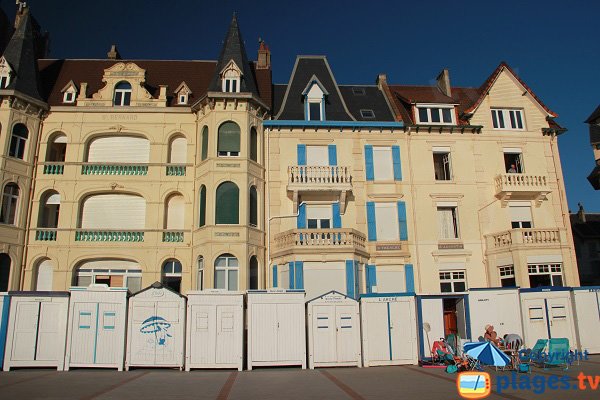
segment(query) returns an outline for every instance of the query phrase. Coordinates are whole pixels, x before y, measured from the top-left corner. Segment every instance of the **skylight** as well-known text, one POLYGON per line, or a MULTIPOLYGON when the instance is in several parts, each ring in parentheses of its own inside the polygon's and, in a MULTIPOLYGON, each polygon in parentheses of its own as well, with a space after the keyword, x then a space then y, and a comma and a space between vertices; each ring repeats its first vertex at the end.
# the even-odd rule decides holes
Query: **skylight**
POLYGON ((353 94, 356 95, 365 95, 365 89, 361 87, 353 87, 352 90, 353 94))
POLYGON ((360 110, 361 116, 362 118, 367 119, 374 119, 375 117, 374 111, 370 109, 362 109, 360 110))

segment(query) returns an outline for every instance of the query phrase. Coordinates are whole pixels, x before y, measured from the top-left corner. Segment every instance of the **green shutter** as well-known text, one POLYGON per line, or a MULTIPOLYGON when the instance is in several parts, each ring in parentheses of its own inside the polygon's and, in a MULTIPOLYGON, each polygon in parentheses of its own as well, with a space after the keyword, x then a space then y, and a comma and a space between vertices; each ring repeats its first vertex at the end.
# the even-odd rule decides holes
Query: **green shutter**
POLYGON ((216 195, 216 213, 215 224, 239 224, 239 188, 232 182, 224 182, 217 188, 216 195))
POLYGON ((258 158, 258 143, 257 132, 254 126, 251 130, 250 143, 250 158, 251 160, 256 162, 258 158))
POLYGON ((240 152, 240 127, 235 123, 230 121, 224 123, 219 127, 218 134, 218 152, 240 152))
POLYGON ((202 147, 201 152, 202 150, 201 156, 201 160, 205 160, 207 159, 208 151, 208 128, 206 125, 203 129, 202 134, 202 147))
POLYGON ((200 191, 200 195, 199 216, 199 226, 201 227, 205 225, 206 221, 206 187, 202 184, 200 191))
POLYGON ((257 191, 255 186, 250 187, 250 197, 249 201, 250 205, 250 225, 258 226, 258 210, 257 191))

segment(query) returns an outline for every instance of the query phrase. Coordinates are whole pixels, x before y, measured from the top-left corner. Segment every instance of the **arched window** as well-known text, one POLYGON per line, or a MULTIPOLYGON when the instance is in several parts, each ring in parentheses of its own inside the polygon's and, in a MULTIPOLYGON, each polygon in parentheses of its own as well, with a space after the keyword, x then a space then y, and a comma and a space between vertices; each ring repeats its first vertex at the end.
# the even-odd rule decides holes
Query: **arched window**
POLYGON ((230 254, 223 254, 216 259, 215 264, 215 276, 214 287, 217 289, 225 289, 233 291, 238 290, 238 277, 239 267, 237 258, 230 254))
POLYGON ((187 159, 187 140, 185 137, 179 136, 172 139, 170 143, 169 159, 169 163, 174 164, 185 164, 187 159))
POLYGON ((250 209, 249 216, 249 224, 254 227, 258 226, 258 196, 256 186, 251 186, 249 194, 249 205, 250 209))
POLYGON ((258 162, 258 137, 256 129, 253 127, 251 128, 250 143, 250 159, 253 161, 258 162))
POLYGON ((207 125, 206 127, 205 125, 202 131, 201 141, 202 145, 201 152, 201 159, 202 161, 207 159, 208 153, 208 136, 209 134, 207 125))
POLYGON ((216 189, 216 201, 215 224, 239 224, 239 189, 235 183, 231 182, 224 182, 216 189))
POLYGON ((43 228, 57 228, 60 209, 60 194, 53 190, 52 190, 45 193, 41 198, 39 209, 38 222, 38 227, 43 228))
POLYGON ((122 81, 115 85, 114 102, 113 104, 116 106, 129 106, 130 104, 132 89, 131 84, 125 81, 122 81))
POLYGON ((198 259, 198 267, 197 286, 197 290, 204 290, 204 260, 203 256, 199 256, 198 259))
POLYGON ((1 253, 0 256, 0 292, 4 292, 8 291, 11 265, 11 260, 9 255, 5 253, 1 253))
POLYGON ((144 164, 149 162, 150 154, 150 142, 147 138, 141 137, 115 134, 115 135, 97 137, 91 140, 88 145, 86 161, 90 163, 125 164, 144 164))
POLYGON ((185 200, 181 194, 173 194, 168 198, 166 202, 165 213, 165 229, 170 230, 184 230, 184 224, 185 200))
POLYGON ((46 162, 64 162, 66 153, 67 143, 67 136, 64 134, 57 134, 48 142, 46 154, 46 162))
POLYGON ((14 225, 16 220, 19 197, 20 192, 18 186, 14 183, 8 183, 5 187, 3 192, 1 209, 0 210, 0 223, 14 225))
POLYGON ((140 196, 120 193, 111 193, 107 194, 98 194, 89 196, 83 200, 80 225, 83 229, 133 230, 137 231, 145 229, 146 223, 146 202, 144 198, 140 196))
POLYGON ((222 75, 222 92, 231 92, 233 93, 240 92, 241 74, 239 69, 236 64, 232 61, 226 68, 222 75))
POLYGON ((181 284, 182 268, 181 263, 175 259, 171 259, 166 261, 163 265, 162 274, 162 283, 167 287, 179 293, 181 290, 181 284))
POLYGON ((219 127, 218 132, 218 157, 235 157, 239 156, 240 150, 240 128, 235 122, 229 121, 224 123, 219 127))
POLYGON ((259 277, 258 266, 258 261, 255 255, 250 258, 249 273, 249 289, 258 289, 258 281, 259 277))
POLYGON ((44 260, 38 265, 37 269, 35 290, 40 291, 52 291, 53 287, 53 276, 54 266, 52 260, 44 260))
POLYGON ((205 226, 206 222, 206 186, 202 185, 200 189, 199 208, 199 227, 201 227, 205 226))
POLYGON ((12 132, 9 151, 9 156, 21 159, 23 159, 27 141, 28 137, 28 131, 27 127, 23 124, 19 124, 14 125, 12 132))

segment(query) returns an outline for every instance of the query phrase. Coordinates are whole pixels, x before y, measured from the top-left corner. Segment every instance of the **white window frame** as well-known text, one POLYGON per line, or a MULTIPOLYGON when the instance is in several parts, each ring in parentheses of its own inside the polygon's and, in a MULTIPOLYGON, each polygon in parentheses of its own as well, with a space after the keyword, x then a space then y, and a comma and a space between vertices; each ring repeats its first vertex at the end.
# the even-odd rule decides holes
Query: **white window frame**
POLYGON ((7 183, 3 189, 2 196, 2 202, 0 205, 5 213, 4 219, 0 221, 1 224, 10 225, 17 225, 19 218, 19 206, 20 188, 15 183, 12 187, 10 185, 11 191, 10 193, 5 192, 11 183, 7 183), (11 215, 15 215, 14 216, 12 221, 9 220, 11 215), (12 213, 13 209, 14 204, 14 213, 12 213), (14 193, 15 188, 17 193, 14 193))
POLYGON ((562 271, 562 263, 542 264, 538 264, 528 263, 528 276, 537 275, 550 275, 550 280, 551 286, 556 286, 554 280, 554 276, 559 276, 561 280, 561 286, 565 285, 564 277, 562 271))
POLYGON ((184 105, 188 104, 188 94, 186 93, 180 93, 178 96, 178 104, 180 105, 184 105))
POLYGON ((534 227, 533 221, 533 217, 531 204, 527 203, 528 204, 510 203, 509 202, 508 207, 511 223, 511 229, 529 229, 534 227), (529 220, 521 219, 517 218, 517 221, 513 216, 513 209, 517 209, 520 208, 528 208, 529 220), (530 226, 523 226, 528 224, 530 226))
POLYGON ((389 182, 394 181, 394 164, 393 151, 391 146, 373 146, 373 173, 374 181, 389 182), (377 152, 383 152, 383 151, 389 155, 389 163, 384 164, 383 158, 377 157, 377 152), (387 177, 384 177, 377 173, 378 170, 377 165, 384 167, 387 173, 387 177))
POLYGON ((515 287, 516 285, 516 278, 515 274, 514 265, 504 265, 498 267, 499 274, 500 280, 500 286, 503 287, 502 282, 504 279, 508 279, 512 278, 515 279, 515 287))
POLYGON ((498 130, 525 131, 525 124, 524 113, 522 109, 510 108, 491 108, 491 113, 492 127, 494 130, 498 130), (511 120, 511 114, 514 118, 514 126, 511 120), (519 127, 519 118, 521 127, 519 127), (519 116, 520 118, 516 117, 519 116))
POLYGON ((204 258, 203 256, 199 256, 197 262, 198 267, 197 286, 197 290, 204 290, 204 273, 205 271, 204 258))
POLYGON ((220 255, 215 261, 214 285, 215 289, 222 289, 229 290, 229 271, 236 271, 237 281, 235 284, 235 288, 230 290, 235 291, 239 290, 239 274, 240 276, 239 260, 234 256, 224 255, 220 255), (225 273, 224 288, 217 287, 217 271, 224 271, 225 273), (225 266, 217 266, 217 261, 222 258, 225 259, 225 266), (235 266, 230 265, 232 260, 235 260, 235 266))
POLYGON ((458 205, 452 204, 443 204, 438 203, 436 207, 436 213, 438 217, 439 231, 439 240, 443 241, 446 240, 455 240, 460 239, 460 230, 458 210, 458 205), (442 227, 439 220, 440 216, 440 210, 452 209, 452 217, 454 237, 443 237, 442 227))
POLYGON ((466 277, 466 270, 445 270, 439 271, 440 291, 443 293, 465 293, 468 289, 466 277), (452 289, 450 292, 446 292, 442 291, 441 286, 442 283, 450 283, 452 289), (455 291, 455 283, 464 283, 465 291, 455 291))
POLYGON ((4 89, 8 87, 10 85, 11 79, 11 69, 10 67, 4 58, 5 57, 0 57, 0 89, 4 89))
POLYGON ((63 103, 74 103, 75 101, 75 92, 71 90, 68 90, 64 92, 63 97, 63 103))
POLYGON ((333 229, 333 221, 332 204, 307 204, 306 217, 306 225, 307 229, 333 229), (320 218, 316 219, 312 218, 309 218, 310 208, 318 208, 316 207, 326 209, 330 218, 320 218), (311 220, 316 220, 317 226, 315 227, 309 227, 309 221, 313 221, 311 220), (330 227, 321 227, 323 221, 328 221, 330 227))
POLYGON ((400 241, 400 236, 398 216, 398 212, 397 203, 387 202, 375 202, 375 218, 377 234, 377 242, 396 242, 400 241), (379 212, 377 211, 384 209, 391 209, 394 216, 390 222, 386 219, 382 221, 378 217, 379 212), (393 234, 391 238, 387 237, 384 239, 382 235, 382 227, 387 225, 386 228, 390 228, 389 224, 391 224, 393 234))
POLYGON ((309 121, 323 121, 323 100, 309 99, 308 98, 307 117, 309 121), (318 104, 319 106, 319 119, 312 119, 311 116, 311 104, 318 104))
POLYGON ((503 161, 505 172, 508 173, 523 174, 525 172, 522 149, 516 148, 504 148, 503 151, 503 161), (516 168, 516 172, 509 172, 510 166, 507 169, 506 162, 506 155, 511 155, 516 156, 516 160, 515 164, 516 168))
POLYGON ((123 282, 125 287, 129 287, 128 282, 130 278, 140 278, 140 290, 141 288, 142 269, 114 269, 94 268, 92 269, 81 269, 77 270, 76 277, 91 277, 91 284, 96 284, 96 277, 100 275, 103 276, 124 276, 123 282))
POLYGON ((120 81, 115 87, 113 99, 113 105, 119 107, 125 107, 130 106, 131 102, 132 94, 132 89, 133 87, 130 82, 126 81, 120 81), (116 88, 120 83, 126 83, 130 85, 130 88, 126 89, 116 88), (129 104, 125 104, 126 102, 126 94, 129 93, 129 98, 127 102, 129 104), (120 101, 118 104, 117 101, 117 94, 120 94, 120 101))
POLYGON ((452 165, 451 158, 451 153, 450 149, 435 149, 434 147, 433 152, 434 174, 435 181, 453 181, 452 165), (436 169, 435 164, 436 166, 436 158, 435 160, 436 155, 442 155, 442 166, 444 173, 448 179, 441 179, 435 176, 436 169), (446 156, 446 160, 444 160, 444 156, 446 156))
POLYGON ((222 72, 222 91, 228 93, 239 93, 241 84, 241 72, 235 63, 232 60, 222 72))
POLYGON ((415 108, 415 113, 416 119, 418 124, 437 125, 456 125, 455 116, 455 105, 439 104, 417 104, 415 108), (438 109, 439 117, 440 122, 432 122, 432 109, 438 109), (442 109, 446 109, 450 110, 450 122, 444 122, 443 113, 442 109), (420 109, 427 109, 427 121, 422 121, 420 114, 420 109))

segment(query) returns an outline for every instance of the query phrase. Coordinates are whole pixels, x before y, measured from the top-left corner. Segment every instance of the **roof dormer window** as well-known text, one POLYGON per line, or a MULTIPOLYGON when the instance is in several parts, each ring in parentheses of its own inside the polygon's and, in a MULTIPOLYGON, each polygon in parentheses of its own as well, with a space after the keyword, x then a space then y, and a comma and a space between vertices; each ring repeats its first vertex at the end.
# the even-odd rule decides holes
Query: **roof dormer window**
POLYGON ((182 82, 175 91, 175 93, 177 96, 177 104, 180 105, 187 105, 189 101, 189 96, 192 92, 191 91, 185 82, 182 82))
POLYGON ((450 125, 455 124, 454 111, 454 105, 417 105, 416 108, 417 123, 421 124, 438 125, 450 125))
POLYGON ((4 89, 7 88, 10 83, 11 74, 12 70, 9 65, 6 61, 4 57, 0 57, 0 89, 4 89))
POLYGON ((63 97, 63 103, 67 103, 70 104, 75 103, 76 96, 77 92, 77 88, 72 80, 62 89, 63 97))
POLYGON ((325 97, 328 93, 316 76, 313 76, 303 92, 305 104, 305 119, 311 121, 321 121, 325 120, 325 97))
POLYGON ((232 93, 239 93, 241 84, 241 72, 235 63, 236 62, 231 61, 227 66, 221 73, 222 79, 222 91, 232 93))
POLYGON ((116 106, 128 106, 130 105, 132 89, 131 84, 125 81, 122 81, 115 85, 114 104, 116 106))

